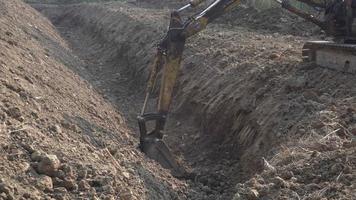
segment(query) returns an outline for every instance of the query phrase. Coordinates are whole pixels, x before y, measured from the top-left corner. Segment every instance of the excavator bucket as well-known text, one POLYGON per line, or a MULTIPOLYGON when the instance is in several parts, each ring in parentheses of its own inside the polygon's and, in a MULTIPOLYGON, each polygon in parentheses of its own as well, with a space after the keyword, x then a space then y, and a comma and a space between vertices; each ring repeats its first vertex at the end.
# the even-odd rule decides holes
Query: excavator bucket
POLYGON ((156 132, 155 130, 148 134, 147 135, 147 130, 146 123, 149 121, 154 121, 158 122, 165 119, 159 114, 155 114, 149 113, 151 114, 145 114, 138 117, 138 121, 140 130, 140 147, 141 151, 145 153, 148 157, 156 161, 165 168, 170 170, 173 176, 180 178, 185 177, 187 173, 177 162, 170 150, 163 140, 162 134, 156 132))

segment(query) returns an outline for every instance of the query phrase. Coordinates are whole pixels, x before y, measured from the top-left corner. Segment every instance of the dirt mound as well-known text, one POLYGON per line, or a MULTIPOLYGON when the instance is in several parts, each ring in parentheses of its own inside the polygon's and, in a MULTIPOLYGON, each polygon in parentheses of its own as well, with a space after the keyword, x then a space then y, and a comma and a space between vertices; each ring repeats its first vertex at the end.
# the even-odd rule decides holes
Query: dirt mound
MULTIPOLYGON (((355 148, 349 148, 347 143, 345 146, 334 151, 324 151, 316 150, 312 151, 313 147, 306 149, 301 146, 294 148, 286 148, 279 153, 272 161, 272 165, 266 162, 267 167, 264 172, 244 183, 236 185, 237 191, 234 200, 251 199, 305 199, 309 200, 316 199, 356 199, 354 186, 355 174, 352 170, 356 163, 356 159, 354 158, 355 148)), ((317 146, 317 143, 312 144, 317 146)))
MULTIPOLYGON (((197 36, 189 39, 170 117, 168 121, 166 140, 177 154, 181 153, 184 163, 198 174, 195 180, 186 182, 190 189, 188 195, 181 198, 196 199, 229 199, 235 195, 236 199, 254 199, 263 198, 280 199, 318 195, 328 198, 333 198, 330 191, 336 191, 336 198, 351 198, 345 191, 352 191, 354 172, 349 168, 353 163, 355 124, 356 82, 352 75, 342 74, 301 62, 301 48, 305 40, 311 39, 304 35, 294 36, 277 31, 271 25, 271 31, 260 31, 261 25, 251 25, 264 18, 252 19, 256 11, 246 11, 241 22, 257 20, 242 26, 233 26, 228 23, 217 22, 197 36), (329 189, 314 188, 313 181, 329 189), (341 166, 336 165, 339 157, 347 163, 341 166), (334 172, 324 173, 323 169, 331 170, 335 168, 334 172), (236 182, 247 183, 235 186, 236 182), (254 173, 264 172, 255 177, 254 173), (288 148, 280 147, 287 144, 288 148)), ((84 66, 68 63, 70 67, 97 88, 124 113, 131 127, 136 127, 135 115, 138 113, 143 100, 143 91, 147 74, 147 66, 153 55, 155 45, 165 33, 169 14, 167 10, 138 8, 119 3, 108 3, 98 5, 44 6, 38 5, 34 6, 48 16, 70 43, 74 53, 84 61, 84 66)), ((185 188, 177 181, 177 190, 185 188)), ((157 191, 160 185, 156 187, 150 191, 157 191)), ((268 22, 263 22, 267 29, 268 22)), ((171 186, 174 180, 169 179, 171 186)), ((173 196, 162 196, 169 199, 173 196)), ((263 11, 257 14, 263 16, 263 11)))
POLYGON ((246 27, 263 32, 270 32, 303 36, 320 35, 320 29, 313 24, 281 8, 274 8, 263 10, 258 10, 254 8, 245 6, 240 6, 235 10, 230 13, 227 13, 222 19, 216 20, 220 23, 226 23, 232 26, 242 26, 246 27))
POLYGON ((183 195, 185 184, 173 178, 167 172, 145 158, 136 148, 137 141, 133 138, 122 117, 111 104, 95 91, 91 85, 72 71, 73 67, 84 68, 83 62, 73 55, 67 44, 59 35, 50 22, 25 3, 19 0, 8 1, 0 0, 0 46, 2 50, 0 54, 0 121, 0 199, 78 199, 82 198, 99 199, 171 199, 183 195))
POLYGON ((334 108, 320 112, 319 118, 308 126, 306 130, 302 129, 308 133, 298 137, 294 137, 280 148, 270 161, 263 160, 263 172, 244 183, 236 185, 237 191, 234 199, 311 199, 355 199, 355 175, 354 167, 356 162, 355 153, 356 149, 355 134, 355 122, 354 107, 349 107, 356 104, 350 99, 345 99, 344 101, 336 103, 334 108))
MULTIPOLYGON (((223 15, 221 18, 218 19, 213 23, 228 24, 231 26, 240 27, 242 26, 248 28, 261 32, 289 34, 293 35, 302 36, 321 35, 321 30, 312 23, 300 18, 296 15, 291 13, 283 8, 273 8, 260 10, 250 6, 246 5, 243 1, 239 6, 232 11, 223 15)), ((156 9, 159 8, 168 8, 172 10, 177 8, 188 3, 188 1, 179 1, 175 0, 167 1, 143 0, 137 2, 137 6, 156 9)), ((194 12, 198 12, 203 10, 209 5, 209 0, 196 8, 187 11, 182 14, 184 15, 193 15, 194 12)), ((322 16, 322 13, 316 11, 310 13, 318 16, 322 16)))

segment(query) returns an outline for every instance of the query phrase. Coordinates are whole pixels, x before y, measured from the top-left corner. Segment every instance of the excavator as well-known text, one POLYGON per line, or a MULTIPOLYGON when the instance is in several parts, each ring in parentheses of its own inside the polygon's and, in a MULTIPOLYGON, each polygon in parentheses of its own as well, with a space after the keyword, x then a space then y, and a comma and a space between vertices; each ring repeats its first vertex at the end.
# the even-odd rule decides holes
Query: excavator
MULTIPOLYGON (((157 51, 155 56, 149 67, 150 73, 147 85, 145 98, 141 112, 138 118, 138 122, 140 134, 140 141, 139 148, 143 152, 150 158, 157 161, 165 168, 171 170, 173 176, 178 177, 187 177, 187 172, 178 163, 170 150, 163 140, 165 125, 172 100, 173 91, 177 78, 182 60, 182 56, 187 39, 197 34, 206 28, 209 23, 238 6, 242 2, 239 0, 216 0, 212 2, 203 10, 183 20, 182 13, 189 9, 195 8, 207 0, 191 0, 188 4, 172 12, 167 33, 157 46, 157 51), (154 90, 158 77, 160 71, 162 71, 160 78, 161 79, 157 104, 157 111, 152 113, 146 112, 147 104, 154 90), (154 127, 148 126, 148 123, 153 123, 154 127)), ((356 74, 356 30, 353 20, 356 13, 356 2, 352 0, 295 0, 303 3, 320 12, 323 12, 323 18, 297 8, 287 0, 274 0, 283 8, 313 23, 321 29, 327 34, 333 37, 334 41, 310 41, 305 43, 302 50, 302 55, 304 60, 315 64, 315 65, 344 73, 356 74)))

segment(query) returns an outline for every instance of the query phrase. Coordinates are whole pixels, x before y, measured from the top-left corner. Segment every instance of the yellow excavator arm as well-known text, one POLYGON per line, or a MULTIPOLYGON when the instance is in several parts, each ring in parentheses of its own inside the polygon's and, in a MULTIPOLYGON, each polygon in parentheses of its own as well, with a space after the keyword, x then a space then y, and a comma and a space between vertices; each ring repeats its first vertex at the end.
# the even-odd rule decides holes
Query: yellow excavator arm
POLYGON ((175 176, 180 177, 185 175, 184 171, 178 165, 167 147, 163 141, 163 132, 168 112, 172 101, 173 91, 181 64, 182 56, 186 40, 190 37, 205 29, 208 24, 230 10, 234 7, 240 4, 240 0, 217 0, 210 4, 207 8, 184 21, 182 19, 180 14, 186 9, 197 6, 206 0, 194 0, 185 6, 171 13, 170 25, 167 33, 163 39, 158 45, 156 55, 150 67, 150 74, 147 86, 145 101, 141 113, 138 117, 140 132, 140 149, 149 157, 159 162, 164 167, 170 169, 175 176), (158 112, 154 113, 146 113, 146 106, 150 95, 156 83, 158 72, 163 69, 160 86, 160 90, 158 100, 158 112), (148 132, 146 123, 150 121, 155 121, 155 127, 153 131, 148 132))

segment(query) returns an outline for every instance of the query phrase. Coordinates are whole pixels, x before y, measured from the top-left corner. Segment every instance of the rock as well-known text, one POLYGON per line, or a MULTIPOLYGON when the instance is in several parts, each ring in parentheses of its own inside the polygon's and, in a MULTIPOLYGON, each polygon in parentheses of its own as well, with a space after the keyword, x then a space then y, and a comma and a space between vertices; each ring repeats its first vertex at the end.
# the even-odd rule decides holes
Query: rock
POLYGON ((247 195, 246 193, 248 200, 257 200, 259 198, 259 194, 257 190, 253 189, 250 189, 250 187, 247 191, 247 195))
POLYGON ((333 174, 340 174, 340 173, 343 169, 343 167, 341 163, 337 163, 333 165, 332 166, 330 170, 330 173, 333 174))
POLYGON ((316 157, 320 155, 320 152, 316 151, 313 151, 311 155, 311 157, 316 157))
POLYGON ((115 200, 115 197, 113 195, 109 194, 110 195, 107 195, 102 199, 107 200, 115 200))
POLYGON ((31 145, 25 143, 21 143, 21 146, 30 154, 34 153, 35 152, 35 148, 31 145))
POLYGON ((102 190, 107 194, 114 194, 115 192, 115 191, 111 185, 106 185, 102 187, 102 190))
POLYGON ((347 165, 345 166, 344 167, 343 172, 346 174, 352 174, 353 170, 353 167, 352 167, 348 165, 347 165))
POLYGON ((288 91, 293 91, 301 89, 307 84, 307 82, 304 76, 301 76, 297 77, 292 77, 287 80, 286 89, 288 91))
POLYGON ((30 114, 34 119, 38 119, 39 117, 38 113, 35 111, 31 111, 30 114))
POLYGON ((58 125, 53 125, 49 127, 49 131, 54 134, 58 134, 62 133, 62 130, 60 126, 58 125))
POLYGON ((63 170, 59 170, 55 173, 55 177, 57 177, 61 179, 65 179, 66 175, 64 171, 63 170))
POLYGON ((274 173, 278 172, 277 171, 274 166, 273 166, 264 158, 262 158, 264 170, 274 173))
POLYGON ((18 149, 13 149, 12 148, 11 153, 8 154, 7 157, 8 160, 11 161, 19 160, 22 155, 23 157, 24 153, 22 150, 18 149))
POLYGON ((54 187, 64 187, 62 186, 63 184, 63 180, 57 177, 55 177, 51 180, 53 180, 53 183, 54 187))
POLYGON ((101 187, 105 185, 111 184, 113 179, 111 177, 105 176, 100 176, 95 179, 91 181, 90 180, 90 185, 94 187, 101 187))
POLYGON ((81 180, 78 185, 79 190, 82 191, 86 191, 90 190, 90 184, 85 180, 81 180))
POLYGON ((15 196, 12 194, 7 194, 7 199, 5 200, 15 200, 15 196))
POLYGON ((96 176, 98 172, 97 173, 97 169, 95 169, 95 168, 91 166, 90 170, 88 170, 88 175, 89 173, 92 177, 96 176))
POLYGON ((123 177, 125 177, 126 179, 130 179, 130 174, 128 172, 124 172, 122 173, 123 177))
POLYGON ((54 188, 54 193, 61 193, 62 194, 67 193, 67 189, 63 187, 56 187, 58 188, 54 188))
POLYGON ((96 195, 96 189, 93 187, 91 187, 89 193, 89 194, 96 195))
POLYGON ((20 169, 20 170, 18 171, 23 173, 29 171, 31 166, 30 163, 26 162, 20 162, 22 163, 18 163, 20 164, 18 165, 20 169))
POLYGON ((70 200, 70 197, 66 194, 67 195, 56 194, 54 195, 56 200, 70 200))
POLYGON ((280 58, 281 55, 277 53, 273 53, 269 55, 269 59, 273 60, 279 58, 280 58))
POLYGON ((64 129, 72 130, 71 131, 78 133, 81 131, 80 127, 79 127, 75 124, 70 123, 72 122, 63 121, 62 120, 61 125, 64 129))
POLYGON ((303 96, 307 99, 314 100, 312 101, 320 102, 319 96, 318 95, 315 91, 311 90, 307 90, 303 92, 303 96))
POLYGON ((277 178, 276 176, 273 180, 273 184, 274 182, 278 188, 289 188, 289 186, 288 182, 287 182, 283 179, 282 178, 277 176, 277 178))
POLYGON ((236 193, 233 198, 232 200, 243 200, 243 199, 239 193, 236 193))
POLYGON ((260 185, 259 189, 258 187, 258 191, 260 195, 260 196, 264 196, 269 194, 271 189, 272 188, 268 185, 260 185))
POLYGON ((117 152, 118 151, 118 147, 114 146, 110 146, 109 145, 108 150, 110 153, 110 154, 114 156, 117 152))
POLYGON ((5 121, 6 119, 6 115, 7 117, 6 113, 5 113, 1 111, 0 112, 0 119, 1 121, 5 121))
POLYGON ((77 172, 78 180, 85 179, 87 176, 87 169, 85 169, 84 167, 79 169, 78 170, 77 172))
POLYGON ((37 179, 37 186, 40 190, 45 191, 52 191, 53 187, 53 183, 51 177, 43 175, 41 176, 37 179))
POLYGON ((294 175, 292 171, 283 171, 281 174, 281 176, 282 178, 287 180, 291 179, 294 175))
POLYGON ((4 199, 4 200, 7 199, 7 194, 3 192, 1 193, 0 194, 0 198, 1 200, 4 199))
POLYGON ((8 195, 8 194, 12 194, 14 192, 12 187, 9 186, 4 183, 0 183, 0 193, 4 193, 8 195))
POLYGON ((47 195, 49 194, 45 195, 41 198, 38 200, 56 200, 51 197, 53 195, 47 195))
POLYGON ((38 162, 43 158, 41 157, 45 154, 39 151, 34 151, 31 155, 31 160, 35 162, 38 162))
POLYGON ((31 194, 29 193, 24 193, 23 196, 25 199, 30 199, 31 198, 31 194))
POLYGON ((211 190, 208 186, 204 185, 204 187, 203 185, 201 189, 205 192, 208 193, 212 192, 211 191, 211 190))
POLYGON ((46 199, 54 200, 52 199, 46 195, 41 194, 41 191, 40 193, 37 189, 36 191, 34 191, 30 193, 28 192, 24 193, 20 199, 23 200, 21 199, 26 200, 48 200, 46 199))
POLYGON ((67 190, 63 187, 57 187, 59 188, 55 188, 54 191, 54 198, 57 200, 67 200, 71 199, 69 198, 67 190))
POLYGON ((73 168, 69 165, 64 165, 63 164, 62 169, 65 175, 65 177, 70 178, 74 178, 74 172, 73 168))
POLYGON ((60 162, 56 155, 44 155, 38 165, 37 170, 40 174, 44 174, 46 175, 53 176, 60 166, 60 162))
POLYGON ((295 182, 299 181, 298 180, 298 178, 294 177, 292 177, 290 181, 295 182))
POLYGON ((13 118, 18 120, 19 119, 22 117, 22 113, 20 109, 21 108, 15 107, 11 107, 13 108, 9 108, 6 112, 8 115, 9 116, 13 118))
POLYGON ((63 188, 64 186, 67 190, 71 191, 75 191, 78 190, 78 186, 75 181, 75 180, 68 178, 64 180, 62 184, 63 184, 63 188))
POLYGON ((92 195, 91 199, 94 200, 100 200, 100 198, 96 195, 92 195))
POLYGON ((137 198, 134 196, 132 191, 128 189, 127 190, 120 194, 120 199, 125 200, 133 200, 137 198))

